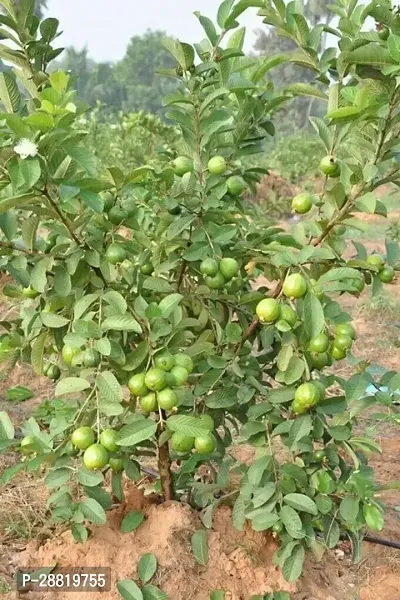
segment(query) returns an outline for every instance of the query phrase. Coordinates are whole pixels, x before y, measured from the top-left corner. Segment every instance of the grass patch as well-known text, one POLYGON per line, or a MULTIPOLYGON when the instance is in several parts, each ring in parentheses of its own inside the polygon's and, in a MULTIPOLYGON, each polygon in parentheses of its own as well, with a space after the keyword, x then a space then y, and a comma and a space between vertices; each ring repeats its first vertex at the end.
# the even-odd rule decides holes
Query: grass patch
POLYGON ((359 313, 365 317, 366 321, 376 320, 377 319, 384 324, 399 328, 395 333, 400 337, 400 300, 393 296, 390 292, 385 291, 375 296, 364 299, 360 304, 359 309, 359 313))
POLYGON ((0 594, 4 594, 10 592, 12 589, 10 585, 1 577, 0 578, 0 594))
MULTIPOLYGON (((29 540, 37 537, 38 533, 44 529, 48 522, 47 507, 46 508, 47 493, 42 478, 29 473, 20 472, 9 484, 0 487, 0 543, 10 544, 19 540, 29 540)), ((0 472, 11 464, 1 465, 0 472)))

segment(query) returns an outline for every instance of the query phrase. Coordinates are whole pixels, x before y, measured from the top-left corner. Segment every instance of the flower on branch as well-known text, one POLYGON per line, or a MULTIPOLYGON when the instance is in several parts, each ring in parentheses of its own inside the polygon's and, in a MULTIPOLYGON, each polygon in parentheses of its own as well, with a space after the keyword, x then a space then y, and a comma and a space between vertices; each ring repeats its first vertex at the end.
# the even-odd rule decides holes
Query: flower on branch
POLYGON ((35 157, 38 152, 38 148, 36 144, 28 139, 22 138, 14 148, 14 151, 22 158, 20 159, 25 159, 29 157, 35 157))

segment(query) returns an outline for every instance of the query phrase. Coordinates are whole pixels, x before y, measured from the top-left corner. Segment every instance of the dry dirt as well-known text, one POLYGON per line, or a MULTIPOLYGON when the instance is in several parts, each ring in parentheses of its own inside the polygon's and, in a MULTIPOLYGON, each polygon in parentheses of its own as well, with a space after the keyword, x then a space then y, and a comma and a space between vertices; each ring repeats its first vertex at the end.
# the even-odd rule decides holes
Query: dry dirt
MULTIPOLYGON (((308 556, 303 578, 293 586, 288 585, 271 561, 277 545, 271 536, 254 532, 247 528, 243 533, 233 530, 229 507, 221 507, 216 513, 212 528, 208 533, 209 560, 206 567, 196 564, 191 551, 190 537, 201 525, 198 515, 186 505, 174 503, 161 505, 152 497, 143 498, 142 494, 131 485, 127 488, 126 501, 109 512, 107 525, 92 528, 92 536, 85 545, 75 544, 69 531, 49 530, 46 521, 45 498, 40 480, 22 475, 0 491, 0 595, 3 584, 11 582, 12 575, 19 566, 48 566, 55 563, 70 567, 92 566, 112 567, 113 591, 100 595, 103 600, 115 600, 120 597, 114 584, 120 578, 135 578, 138 560, 146 551, 156 554, 159 567, 152 583, 163 589, 171 600, 209 600, 211 590, 223 589, 227 600, 249 600, 253 594, 261 594, 274 590, 289 590, 293 600, 400 600, 400 550, 387 549, 380 545, 364 543, 364 556, 360 565, 352 565, 346 545, 325 555, 320 563, 308 556), (1 531, 1 519, 14 511, 24 513, 26 519, 32 523, 31 540, 15 539, 1 531), (120 533, 120 523, 126 512, 142 509, 147 518, 135 532, 127 534, 120 533)), ((387 328, 385 311, 371 315, 363 309, 366 301, 364 295, 359 299, 345 297, 346 307, 353 315, 359 335, 356 346, 356 355, 396 371, 400 366, 400 348, 393 342, 398 332, 387 328)), ((0 385, 0 410, 8 410, 17 421, 27 417, 40 400, 51 396, 51 387, 47 382, 33 378, 29 369, 18 365, 5 385, 0 385), (12 406, 4 400, 5 390, 16 383, 30 386, 36 394, 31 401, 12 406)), ((383 454, 370 457, 378 480, 382 483, 400 479, 400 436, 398 430, 379 427, 374 430, 376 439, 382 445, 383 454)), ((390 491, 383 498, 388 508, 385 530, 379 535, 386 539, 400 541, 400 513, 394 509, 400 504, 400 492, 390 491)), ((31 592, 19 595, 4 588, 4 598, 34 600, 93 600, 99 595, 85 593, 64 593, 40 595, 31 592)), ((244 461, 251 460, 253 448, 240 447, 236 454, 244 461)), ((391 296, 400 303, 400 287, 398 283, 389 287, 391 296)), ((384 245, 372 241, 366 243, 369 250, 384 251, 384 245)), ((351 375, 352 367, 341 366, 341 374, 351 375)), ((360 427, 371 426, 367 419, 360 427)), ((373 227, 374 218, 368 217, 373 227)))

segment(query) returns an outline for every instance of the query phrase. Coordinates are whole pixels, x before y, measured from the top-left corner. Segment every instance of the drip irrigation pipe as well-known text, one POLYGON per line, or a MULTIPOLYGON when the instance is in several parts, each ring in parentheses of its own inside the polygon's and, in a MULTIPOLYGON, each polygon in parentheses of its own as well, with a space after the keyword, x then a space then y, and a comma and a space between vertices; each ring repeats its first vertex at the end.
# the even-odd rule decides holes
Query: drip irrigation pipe
POLYGON ((388 547, 398 549, 400 549, 400 542, 397 542, 374 537, 373 536, 365 535, 363 539, 368 542, 371 543, 382 545, 388 547))

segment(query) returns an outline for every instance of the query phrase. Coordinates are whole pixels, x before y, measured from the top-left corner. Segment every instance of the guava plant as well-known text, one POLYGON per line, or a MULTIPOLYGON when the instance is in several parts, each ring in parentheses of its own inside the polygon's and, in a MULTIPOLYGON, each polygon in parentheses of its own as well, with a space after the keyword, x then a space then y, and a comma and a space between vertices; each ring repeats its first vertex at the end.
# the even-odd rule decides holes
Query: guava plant
POLYGON ((360 413, 376 400, 389 410, 400 377, 391 371, 380 379, 389 390, 371 398, 365 394, 373 376, 351 353, 356 331, 340 304, 341 294, 359 295, 366 284, 376 292, 393 280, 399 259, 398 244, 387 241, 386 256, 369 255, 361 244, 354 241, 354 256, 347 259, 345 233, 365 226, 356 213, 386 214, 385 204, 374 192, 380 185, 399 182, 399 129, 400 17, 390 2, 360 3, 356 0, 338 0, 330 7, 339 17, 337 29, 320 25, 310 30, 298 2, 255 0, 223 0, 215 23, 196 12, 207 38, 195 46, 167 39, 166 46, 176 60, 176 68, 162 72, 178 81, 177 91, 165 97, 166 117, 181 130, 180 151, 163 167, 142 166, 126 174, 116 166, 98 165, 84 141, 85 132, 75 124, 84 111, 63 72, 46 73, 48 62, 60 52, 52 47, 59 27, 55 19, 36 20, 29 0, 14 5, 3 0, 2 35, 15 45, 0 47, 0 57, 16 66, 1 75, 0 95, 4 106, 1 123, 1 266, 16 281, 4 290, 20 308, 19 316, 2 323, 4 353, 15 348, 37 373, 56 382, 54 395, 78 402, 78 410, 70 417, 57 417, 45 430, 32 418, 22 425, 22 443, 6 413, 1 414, 2 449, 19 448, 24 459, 3 474, 3 483, 21 469, 36 470, 45 465, 54 519, 70 523, 75 540, 87 540, 87 522, 103 523, 114 498, 123 498, 123 477, 139 480, 144 457, 158 457, 159 491, 166 500, 183 498, 202 511, 203 525, 211 528, 214 509, 221 503, 232 502, 234 527, 241 529, 247 519, 256 531, 272 530, 281 543, 275 559, 289 582, 300 576, 307 547, 317 554, 336 546, 343 532, 351 539, 357 559, 364 530, 383 528, 384 511, 367 457, 378 445, 353 431, 360 413), (261 151, 264 138, 274 134, 273 116, 295 95, 311 95, 328 102, 325 120, 310 119, 326 149, 320 165, 324 185, 313 196, 305 192, 293 199, 293 209, 302 215, 312 212, 289 232, 256 221, 242 196, 256 185, 264 169, 244 167, 245 157, 261 151), (299 44, 295 53, 260 59, 243 55, 244 30, 236 20, 249 6, 258 7, 264 21, 299 44), (267 77, 270 70, 288 60, 315 72, 314 84, 293 84, 277 95, 267 77), (256 448, 255 460, 249 465, 239 463, 232 452, 233 436, 256 448), (327 368, 347 356, 358 368, 348 382, 327 368), (336 46, 319 52, 321 37, 327 33, 337 38, 336 46), (211 479, 198 482, 198 468, 206 463, 211 479), (240 487, 232 490, 229 474, 233 468, 240 476, 240 487), (255 291, 254 284, 261 274, 269 283, 255 291), (377 30, 370 31, 371 18, 377 22, 377 30))

